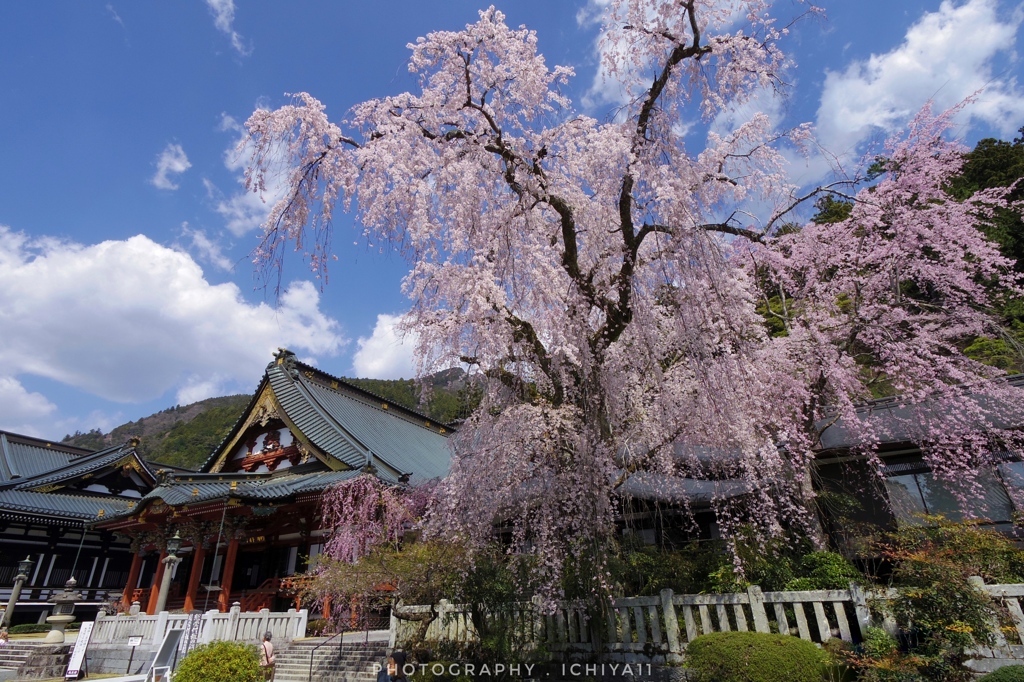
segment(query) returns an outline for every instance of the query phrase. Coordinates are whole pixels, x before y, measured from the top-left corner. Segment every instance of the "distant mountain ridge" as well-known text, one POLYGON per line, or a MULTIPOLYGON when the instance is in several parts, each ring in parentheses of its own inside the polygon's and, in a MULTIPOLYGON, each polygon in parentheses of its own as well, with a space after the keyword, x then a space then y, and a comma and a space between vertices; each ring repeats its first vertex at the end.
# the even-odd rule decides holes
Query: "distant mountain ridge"
MULTIPOLYGON (((251 395, 234 395, 211 398, 183 406, 176 406, 119 426, 105 434, 99 429, 66 435, 61 442, 97 451, 123 442, 135 435, 141 439, 138 451, 148 461, 189 469, 198 469, 227 434, 249 404, 251 395)), ((436 373, 423 380, 344 379, 348 383, 392 402, 423 413, 438 422, 447 424, 465 419, 479 401, 479 386, 467 381, 463 370, 456 368, 436 373), (428 386, 428 397, 421 401, 423 385, 428 386)))
POLYGON ((122 443, 134 436, 141 438, 137 451, 146 460, 192 469, 197 468, 220 442, 251 400, 250 395, 233 395, 211 398, 183 406, 178 405, 117 427, 105 434, 99 429, 66 435, 62 442, 80 447, 98 450, 122 443))

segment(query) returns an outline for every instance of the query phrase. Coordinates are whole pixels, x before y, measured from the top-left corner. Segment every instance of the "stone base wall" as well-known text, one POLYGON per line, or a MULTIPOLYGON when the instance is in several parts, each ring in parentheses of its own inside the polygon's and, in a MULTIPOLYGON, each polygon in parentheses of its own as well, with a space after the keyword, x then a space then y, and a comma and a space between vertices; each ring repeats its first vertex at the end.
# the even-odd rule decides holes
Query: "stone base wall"
POLYGON ((18 679, 30 680, 35 679, 62 678, 66 670, 71 649, 70 645, 47 645, 34 647, 32 652, 27 659, 19 668, 17 674, 18 679))
POLYGON ((135 647, 133 656, 132 647, 124 645, 105 645, 90 645, 87 651, 88 671, 92 673, 119 674, 143 674, 147 671, 156 651, 146 646, 135 647))

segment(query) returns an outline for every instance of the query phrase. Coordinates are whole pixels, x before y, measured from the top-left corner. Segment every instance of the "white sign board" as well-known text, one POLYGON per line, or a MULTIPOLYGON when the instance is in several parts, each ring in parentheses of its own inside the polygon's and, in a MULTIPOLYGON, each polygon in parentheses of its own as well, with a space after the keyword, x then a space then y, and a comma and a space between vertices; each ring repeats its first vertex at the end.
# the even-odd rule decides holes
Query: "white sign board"
POLYGON ((85 656, 86 652, 94 625, 94 622, 88 621, 82 623, 79 630, 65 675, 65 679, 78 679, 85 660, 85 656))
POLYGON ((128 646, 135 647, 141 645, 143 639, 142 636, 130 636, 127 642, 128 646))

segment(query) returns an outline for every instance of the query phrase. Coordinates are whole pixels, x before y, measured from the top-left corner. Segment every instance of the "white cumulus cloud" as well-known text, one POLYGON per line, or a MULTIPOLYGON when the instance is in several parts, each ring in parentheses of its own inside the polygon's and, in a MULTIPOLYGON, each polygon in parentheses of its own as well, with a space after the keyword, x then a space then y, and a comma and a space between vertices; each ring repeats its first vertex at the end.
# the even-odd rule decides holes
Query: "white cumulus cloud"
MULTIPOLYGON (((141 235, 126 240, 87 245, 53 239, 34 239, 0 225, 0 319, 0 325, 18 332, 7 336, 0 348, 0 365, 7 376, 33 375, 48 378, 113 401, 140 402, 155 399, 173 390, 182 398, 251 390, 275 348, 285 346, 312 356, 335 354, 347 343, 337 322, 320 311, 319 291, 308 281, 293 282, 281 296, 277 306, 247 303, 236 284, 209 284, 200 266, 187 254, 161 245, 141 235)), ((46 404, 36 397, 34 409, 41 410, 46 404)))
POLYGON ((826 148, 838 156, 857 153, 860 144, 874 135, 889 132, 902 126, 929 100, 934 101, 938 111, 945 110, 979 91, 978 100, 964 111, 964 117, 985 122, 1005 135, 1014 132, 1024 117, 1024 95, 1015 80, 997 74, 996 61, 1002 56, 1013 57, 1016 34, 1024 15, 1018 10, 1011 15, 1001 17, 997 0, 970 0, 959 4, 944 0, 937 11, 926 13, 909 28, 902 43, 890 51, 851 63, 842 72, 827 72, 817 117, 818 139, 826 148))
POLYGON ((0 376, 0 429, 33 436, 54 436, 46 433, 42 425, 56 413, 56 406, 40 393, 30 392, 15 378, 10 376, 0 376))
POLYGON ((409 378, 415 376, 414 351, 415 339, 407 334, 404 338, 397 328, 402 318, 396 315, 379 314, 371 337, 360 337, 357 341, 358 348, 353 357, 353 370, 355 376, 363 378, 388 379, 409 378))
POLYGON ((233 0, 206 0, 207 5, 214 17, 214 24, 217 29, 229 37, 233 48, 241 55, 246 56, 250 53, 250 49, 245 46, 240 35, 234 30, 233 26, 235 7, 233 0))
POLYGON ((171 175, 179 175, 189 169, 191 165, 181 145, 171 143, 159 154, 155 163, 157 170, 149 182, 159 189, 174 190, 178 189, 178 185, 172 180, 171 175))

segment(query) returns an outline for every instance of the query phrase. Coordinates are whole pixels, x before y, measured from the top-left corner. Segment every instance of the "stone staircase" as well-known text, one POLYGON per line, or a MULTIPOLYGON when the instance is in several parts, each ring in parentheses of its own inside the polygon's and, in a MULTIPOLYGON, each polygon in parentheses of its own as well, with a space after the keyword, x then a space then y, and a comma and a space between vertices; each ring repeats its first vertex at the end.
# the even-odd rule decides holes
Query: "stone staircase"
POLYGON ((332 641, 316 649, 325 639, 298 641, 275 655, 276 667, 274 682, 306 682, 310 680, 326 682, 375 682, 374 663, 384 665, 387 655, 385 642, 345 642, 341 647, 337 641, 332 641), (310 677, 310 661, 313 655, 312 677, 310 677))
POLYGON ((48 645, 41 643, 30 643, 13 640, 0 647, 0 681, 19 679, 36 679, 60 677, 64 674, 70 647, 66 645, 48 645))
MULTIPOLYGON (((11 641, 0 647, 0 672, 15 671, 27 661, 29 656, 33 652, 35 645, 17 642, 18 641, 11 641)), ((8 679, 14 676, 8 675, 8 679)))

